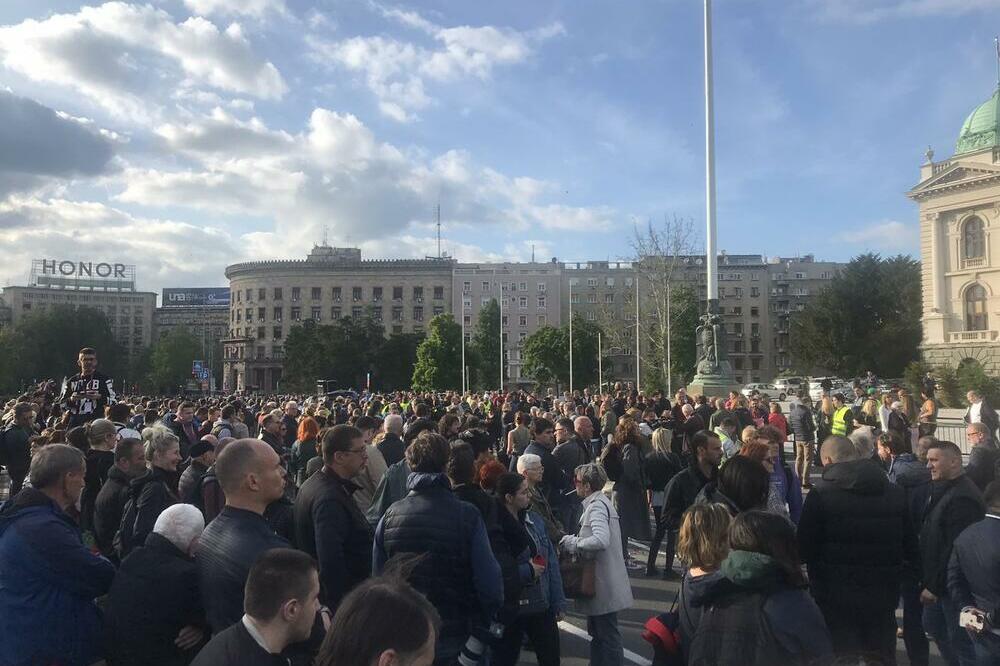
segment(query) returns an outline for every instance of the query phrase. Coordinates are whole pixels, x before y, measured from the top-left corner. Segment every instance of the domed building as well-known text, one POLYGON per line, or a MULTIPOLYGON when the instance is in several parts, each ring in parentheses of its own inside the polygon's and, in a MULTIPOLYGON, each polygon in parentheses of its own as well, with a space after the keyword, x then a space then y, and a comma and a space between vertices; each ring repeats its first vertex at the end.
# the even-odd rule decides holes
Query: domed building
POLYGON ((920 173, 921 181, 907 195, 919 205, 923 303, 923 357, 930 364, 955 366, 977 360, 990 375, 1000 375, 1000 90, 1000 85, 992 96, 970 113, 961 128, 953 157, 935 163, 930 148, 920 173))

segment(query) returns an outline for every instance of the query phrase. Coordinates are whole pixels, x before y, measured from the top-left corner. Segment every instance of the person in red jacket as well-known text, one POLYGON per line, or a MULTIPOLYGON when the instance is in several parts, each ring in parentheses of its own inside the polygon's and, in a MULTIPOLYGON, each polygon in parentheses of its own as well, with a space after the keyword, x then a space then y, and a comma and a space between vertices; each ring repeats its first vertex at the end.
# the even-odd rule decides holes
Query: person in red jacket
POLYGON ((787 439, 788 431, 788 423, 782 412, 779 402, 772 402, 770 405, 770 412, 768 416, 767 423, 772 426, 778 429, 784 439, 787 439))

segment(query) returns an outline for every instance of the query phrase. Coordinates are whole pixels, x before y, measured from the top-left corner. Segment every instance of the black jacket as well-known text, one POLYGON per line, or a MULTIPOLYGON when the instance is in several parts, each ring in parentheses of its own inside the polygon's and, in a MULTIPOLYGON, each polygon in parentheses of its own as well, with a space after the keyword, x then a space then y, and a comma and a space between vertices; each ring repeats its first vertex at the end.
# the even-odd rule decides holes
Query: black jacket
POLYGON ((995 478, 997 465, 1000 460, 1000 450, 992 445, 977 445, 972 448, 969 459, 969 463, 965 469, 967 475, 981 491, 985 491, 986 486, 995 478))
POLYGON ((198 505, 201 498, 197 497, 200 493, 201 481, 207 471, 208 467, 196 460, 191 460, 191 462, 181 475, 178 485, 178 495, 181 502, 198 505))
POLYGON ((575 434, 568 440, 558 445, 553 449, 552 454, 560 466, 567 480, 572 480, 574 476, 576 467, 585 464, 590 461, 590 442, 583 443, 575 434))
POLYGON ((191 666, 288 666, 288 660, 280 654, 271 654, 265 651, 248 632, 241 620, 242 614, 238 621, 216 635, 212 639, 198 654, 191 666))
POLYGON ((912 524, 904 490, 890 483, 879 465, 870 458, 831 465, 824 468, 822 478, 806 498, 798 528, 799 549, 803 562, 807 565, 813 596, 821 606, 895 608, 904 566, 915 568, 919 557, 915 528, 912 524))
POLYGON ((403 459, 405 454, 405 445, 400 437, 394 433, 387 433, 381 442, 377 446, 385 459, 387 466, 390 466, 403 459))
POLYGON ((800 403, 794 403, 790 409, 788 419, 789 426, 795 437, 797 443, 816 441, 816 426, 811 411, 806 407, 800 403))
POLYGON ((94 507, 94 534, 96 543, 101 553, 110 557, 114 552, 114 538, 119 528, 129 494, 129 486, 132 479, 117 467, 113 465, 108 472, 107 479, 97 495, 94 507))
POLYGON ((963 531, 956 540, 948 567, 947 584, 950 597, 956 601, 959 607, 971 606, 996 613, 1000 610, 1000 519, 994 511, 987 517, 963 531))
POLYGON ((370 576, 372 564, 373 530, 351 496, 358 487, 353 481, 341 478, 326 466, 305 481, 299 492, 294 509, 296 540, 300 548, 317 559, 320 571, 321 595, 324 604, 335 609, 345 595, 359 583, 370 576))
POLYGON ((694 502, 700 491, 711 480, 703 476, 696 464, 692 464, 672 477, 666 488, 662 518, 669 529, 676 530, 680 527, 683 514, 694 502))
POLYGON ((964 529, 983 518, 985 509, 980 492, 971 479, 963 474, 955 480, 932 482, 931 492, 926 505, 920 535, 920 547, 922 562, 922 586, 939 597, 946 592, 946 570, 955 540, 964 529))
POLYGON ((199 441, 198 428, 195 422, 191 422, 192 431, 192 435, 188 436, 180 422, 176 420, 172 420, 168 425, 170 429, 178 438, 181 458, 185 460, 188 458, 188 453, 191 447, 199 441))
POLYGON ((160 534, 150 533, 143 546, 137 548, 122 562, 110 590, 106 611, 110 655, 115 666, 171 666, 189 664, 198 650, 181 651, 174 643, 179 631, 187 625, 204 626, 204 614, 198 584, 197 568, 193 559, 160 534))
POLYGON ((290 544, 274 532, 263 516, 249 511, 226 506, 202 533, 196 555, 199 585, 208 623, 214 633, 218 633, 240 619, 243 614, 244 588, 251 567, 261 553, 274 548, 289 548, 290 544))
POLYGON ((130 481, 129 498, 125 507, 118 536, 118 545, 119 557, 123 559, 135 548, 143 544, 147 535, 151 533, 156 520, 164 509, 178 502, 177 496, 169 488, 169 473, 157 467, 152 467, 143 475, 130 481))
MULTIPOLYGON (((980 408, 980 420, 989 430, 991 437, 994 437, 997 430, 1000 426, 1000 418, 994 408, 989 405, 984 398, 980 408)), ((970 423, 971 405, 967 410, 963 419, 965 423, 970 423)))
POLYGON ((81 495, 80 512, 80 525, 82 530, 93 532, 94 528, 94 517, 96 500, 104 483, 107 479, 110 470, 114 465, 114 451, 91 449, 85 453, 86 461, 85 486, 81 495))
POLYGON ((543 471, 542 485, 550 505, 557 513, 565 503, 563 495, 569 485, 562 467, 554 456, 551 450, 533 441, 525 449, 524 453, 538 455, 541 459, 544 470, 543 471))

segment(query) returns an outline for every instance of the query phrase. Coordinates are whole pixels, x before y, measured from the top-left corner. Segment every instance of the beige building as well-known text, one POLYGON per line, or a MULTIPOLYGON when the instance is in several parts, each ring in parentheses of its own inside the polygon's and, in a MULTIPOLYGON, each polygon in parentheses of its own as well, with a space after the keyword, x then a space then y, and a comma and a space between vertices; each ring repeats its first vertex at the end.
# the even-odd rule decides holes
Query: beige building
POLYGON ((276 260, 241 263, 228 266, 225 273, 230 282, 229 337, 223 341, 224 353, 223 390, 251 390, 272 391, 280 389, 285 340, 292 326, 309 319, 328 325, 345 317, 360 317, 370 312, 376 321, 383 321, 387 334, 423 332, 432 317, 450 311, 452 300, 452 272, 454 261, 448 258, 417 260, 363 260, 358 248, 338 248, 316 245, 305 260, 276 260))
MULTIPOLYGON (((455 264, 452 279, 452 292, 455 296, 451 310, 459 323, 464 325, 466 343, 471 342, 480 311, 502 293, 501 324, 505 363, 505 383, 524 384, 531 383, 522 370, 521 343, 534 332, 545 326, 561 327, 561 265, 553 260, 548 262, 469 264, 455 264)), ((487 378, 487 385, 497 384, 500 378, 487 378)))
POLYGON ((923 304, 923 356, 929 363, 956 366, 970 360, 979 361, 990 375, 1000 374, 1000 213, 1000 91, 999 87, 991 98, 972 111, 961 128, 954 155, 950 158, 936 162, 930 149, 920 171, 920 181, 908 194, 919 206, 923 304))

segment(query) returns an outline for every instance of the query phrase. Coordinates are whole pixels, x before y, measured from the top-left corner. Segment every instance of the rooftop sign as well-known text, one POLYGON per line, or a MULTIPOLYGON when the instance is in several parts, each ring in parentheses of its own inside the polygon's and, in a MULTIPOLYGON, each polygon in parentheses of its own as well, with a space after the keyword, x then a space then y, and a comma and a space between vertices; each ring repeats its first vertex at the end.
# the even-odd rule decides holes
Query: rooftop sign
POLYGON ((49 287, 90 290, 105 290, 109 289, 131 291, 135 291, 135 266, 120 263, 57 259, 34 259, 32 263, 30 279, 32 285, 49 287))

